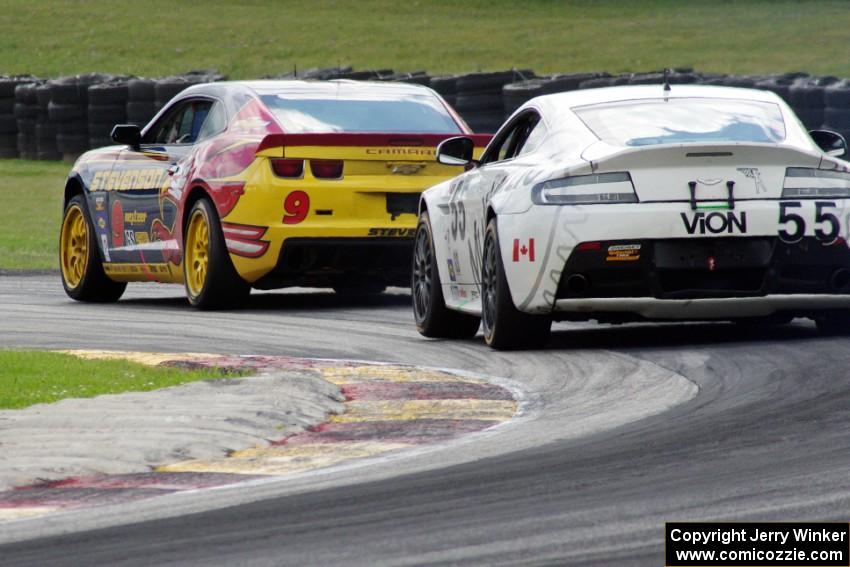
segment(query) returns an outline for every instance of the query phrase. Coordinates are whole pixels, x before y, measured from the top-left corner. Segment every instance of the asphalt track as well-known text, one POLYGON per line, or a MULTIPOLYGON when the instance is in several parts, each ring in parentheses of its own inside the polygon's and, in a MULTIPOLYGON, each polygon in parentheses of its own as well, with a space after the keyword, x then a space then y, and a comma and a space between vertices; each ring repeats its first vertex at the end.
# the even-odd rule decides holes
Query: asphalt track
POLYGON ((125 506, 108 507, 0 525, 0 565, 413 565, 424 564, 531 565, 663 565, 663 523, 676 520, 848 520, 850 505, 850 412, 849 339, 820 337, 807 320, 774 329, 708 323, 626 326, 558 325, 546 350, 522 353, 495 353, 480 340, 459 342, 427 341, 415 334, 406 294, 357 301, 322 293, 256 294, 246 312, 200 313, 188 309, 177 286, 131 286, 124 301, 110 306, 77 304, 65 299, 56 276, 0 277, 0 345, 6 347, 81 348, 269 354, 368 359, 461 369, 502 379, 522 393, 524 414, 514 422, 445 446, 287 479, 251 483, 237 488, 167 496, 125 506))

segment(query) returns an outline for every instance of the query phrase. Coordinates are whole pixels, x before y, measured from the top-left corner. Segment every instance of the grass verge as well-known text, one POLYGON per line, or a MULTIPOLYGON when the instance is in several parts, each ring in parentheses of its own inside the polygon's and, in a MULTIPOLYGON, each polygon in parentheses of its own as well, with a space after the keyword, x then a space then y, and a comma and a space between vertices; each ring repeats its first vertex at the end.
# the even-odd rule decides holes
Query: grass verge
MULTIPOLYGON (((48 403, 67 398, 88 398, 104 394, 114 394, 133 391, 147 391, 204 379, 221 378, 224 374, 208 370, 189 370, 173 367, 156 367, 123 360, 90 360, 67 354, 38 351, 0 350, 0 409, 17 409, 40 403, 48 403)), ((232 377, 241 374, 229 373, 225 375, 232 377)))
POLYGON ((70 168, 67 163, 31 162, 20 160, 0 160, 0 197, 2 201, 0 208, 0 270, 18 269, 23 270, 58 269, 58 245, 62 210, 62 197, 65 178, 70 168))
POLYGON ((850 75, 846 31, 850 26, 850 11, 845 0, 526 0, 413 1, 371 0, 344 2, 329 0, 291 0, 286 2, 209 0, 202 3, 167 0, 117 0, 110 2, 54 0, 4 0, 0 14, 0 70, 49 76, 94 71, 157 76, 191 69, 215 67, 235 78, 251 78, 314 66, 353 65, 359 68, 392 68, 402 71, 424 69, 434 73, 529 67, 541 73, 591 70, 636 71, 687 65, 706 71, 733 73, 764 73, 802 70, 815 74, 850 75))

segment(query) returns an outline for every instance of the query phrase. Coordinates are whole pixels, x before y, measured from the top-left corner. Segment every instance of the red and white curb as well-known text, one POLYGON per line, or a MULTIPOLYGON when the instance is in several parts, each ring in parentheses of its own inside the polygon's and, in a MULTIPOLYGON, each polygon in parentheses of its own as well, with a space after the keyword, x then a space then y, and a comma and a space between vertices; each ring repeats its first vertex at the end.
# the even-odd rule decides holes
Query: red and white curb
POLYGON ((285 371, 309 372, 339 386, 346 399, 343 412, 310 430, 270 441, 268 445, 240 450, 219 459, 186 461, 161 465, 151 472, 119 475, 101 475, 45 482, 0 492, 0 522, 36 516, 62 510, 138 500, 169 493, 229 485, 254 479, 295 474, 413 447, 444 442, 466 434, 482 431, 508 421, 518 413, 518 403, 510 390, 484 380, 443 370, 355 361, 339 361, 269 356, 235 356, 195 354, 131 353, 101 351, 68 351, 76 355, 92 358, 119 358, 150 364, 247 371, 254 374, 285 371))

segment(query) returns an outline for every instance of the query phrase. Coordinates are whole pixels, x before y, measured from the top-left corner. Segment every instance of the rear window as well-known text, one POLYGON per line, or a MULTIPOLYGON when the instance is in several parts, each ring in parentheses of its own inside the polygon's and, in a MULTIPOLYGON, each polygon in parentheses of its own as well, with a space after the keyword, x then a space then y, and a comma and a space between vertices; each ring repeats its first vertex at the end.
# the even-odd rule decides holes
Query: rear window
POLYGON ((785 126, 779 106, 773 103, 739 100, 692 98, 672 98, 668 99, 617 102, 579 107, 573 109, 582 121, 602 140, 613 145, 626 146, 641 146, 695 142, 751 142, 774 143, 783 141, 786 135, 785 126))
POLYGON ((302 94, 297 97, 284 95, 263 95, 262 100, 275 115, 286 132, 298 133, 351 132, 436 133, 459 133, 460 129, 442 103, 436 97, 428 95, 407 95, 403 99, 375 96, 348 96, 340 98, 305 98, 302 94))

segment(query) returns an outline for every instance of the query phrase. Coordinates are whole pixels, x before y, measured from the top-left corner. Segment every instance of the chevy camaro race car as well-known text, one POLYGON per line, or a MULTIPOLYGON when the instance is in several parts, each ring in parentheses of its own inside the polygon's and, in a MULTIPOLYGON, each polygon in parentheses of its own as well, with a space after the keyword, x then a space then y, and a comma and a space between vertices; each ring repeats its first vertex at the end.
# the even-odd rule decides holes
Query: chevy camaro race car
MULTIPOLYGON (((60 239, 60 263, 64 288, 72 299, 92 301, 116 301, 131 280, 184 283, 190 303, 202 309, 235 306, 245 301, 252 287, 265 289, 296 285, 332 287, 338 291, 379 292, 389 285, 407 285, 420 190, 462 172, 458 166, 437 164, 434 157, 436 144, 456 134, 469 134, 469 128, 437 94, 425 87, 395 83, 256 81, 205 84, 191 87, 170 101, 144 129, 131 125, 116 125, 112 138, 121 145, 94 150, 83 155, 72 168, 64 191, 64 216, 60 239)), ((483 145, 491 137, 473 137, 483 145)))
POLYGON ((846 152, 844 138, 826 130, 807 133, 789 107, 776 94, 753 90, 703 86, 663 86, 657 85, 586 90, 543 96, 529 101, 508 119, 478 161, 472 155, 473 141, 459 137, 443 142, 436 153, 441 164, 466 164, 468 172, 423 192, 414 253, 413 280, 414 315, 419 331, 425 336, 459 337, 475 335, 481 320, 486 342, 497 349, 539 345, 546 340, 553 320, 596 320, 606 322, 683 319, 785 321, 795 317, 812 317, 823 332, 847 332, 850 322, 850 250, 847 239, 850 228, 850 164, 838 158, 846 152))

